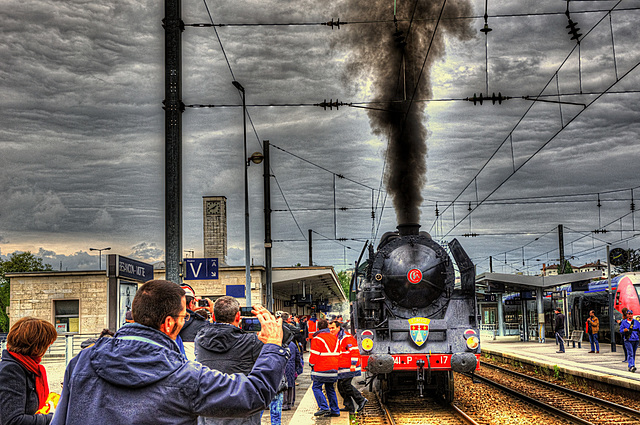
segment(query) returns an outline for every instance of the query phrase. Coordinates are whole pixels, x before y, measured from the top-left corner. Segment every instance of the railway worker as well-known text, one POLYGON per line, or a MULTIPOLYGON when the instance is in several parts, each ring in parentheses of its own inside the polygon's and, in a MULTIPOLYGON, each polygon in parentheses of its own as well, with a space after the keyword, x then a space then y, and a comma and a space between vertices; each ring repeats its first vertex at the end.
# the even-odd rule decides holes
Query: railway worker
POLYGON ((559 349, 557 353, 565 353, 564 341, 564 337, 565 317, 561 312, 560 308, 556 308, 555 311, 556 314, 554 324, 554 329, 556 340, 559 345, 559 349))
POLYGON ((313 315, 308 319, 307 326, 307 340, 311 341, 310 340, 314 333, 318 330, 317 325, 317 319, 315 315, 313 315))
POLYGON ((112 338, 102 338, 92 347, 82 351, 70 361, 65 373, 62 395, 53 419, 52 425, 62 424, 71 425, 88 423, 154 425, 161 424, 196 425, 198 416, 243 418, 260 411, 272 400, 283 375, 289 352, 281 346, 283 335, 281 320, 276 320, 263 306, 255 306, 253 311, 260 321, 262 329, 258 335, 264 346, 249 376, 238 374, 228 375, 183 358, 175 341, 187 317, 185 293, 176 283, 163 280, 152 280, 141 286, 134 297, 132 308, 136 323, 124 325, 112 338))
POLYGON ((628 365, 628 369, 631 373, 636 371, 635 362, 635 356, 640 338, 638 333, 640 332, 640 322, 633 318, 633 311, 629 309, 626 313, 626 317, 621 322, 620 327, 620 331, 624 338, 624 343, 626 347, 628 365))
POLYGON ((588 353, 599 353, 599 343, 598 339, 599 325, 599 319, 595 315, 594 310, 591 310, 587 319, 587 330, 591 346, 591 351, 588 353))
POLYGON ((310 343, 310 351, 309 364, 311 367, 312 388, 319 409, 313 416, 327 416, 336 417, 340 416, 340 411, 334 386, 334 383, 338 380, 339 358, 340 353, 338 340, 336 336, 332 334, 328 328, 328 323, 326 319, 319 319, 317 322, 318 330, 312 335, 310 343), (322 390, 323 386, 326 392, 326 397, 322 390))
POLYGON ((338 390, 343 399, 345 407, 341 410, 348 411, 352 413, 360 412, 364 407, 368 401, 352 384, 352 379, 357 376, 361 376, 361 360, 357 340, 343 329, 341 321, 337 320, 329 324, 330 332, 338 338, 340 351, 338 379, 338 390))

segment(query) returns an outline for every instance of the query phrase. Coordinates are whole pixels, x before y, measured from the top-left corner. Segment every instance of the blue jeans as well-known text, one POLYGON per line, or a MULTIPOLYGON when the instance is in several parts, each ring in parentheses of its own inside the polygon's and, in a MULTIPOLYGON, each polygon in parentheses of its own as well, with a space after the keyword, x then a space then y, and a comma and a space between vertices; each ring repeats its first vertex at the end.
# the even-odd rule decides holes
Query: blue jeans
POLYGON ((599 347, 598 334, 596 333, 594 334, 589 334, 588 333, 591 346, 591 351, 599 351, 599 347))
POLYGON ((635 367, 635 358, 636 352, 638 345, 638 341, 631 341, 625 340, 624 343, 626 347, 627 351, 627 356, 628 366, 629 368, 634 367, 635 367))
POLYGON ((559 349, 558 351, 564 352, 565 350, 563 336, 564 336, 564 332, 563 331, 561 332, 557 332, 555 333, 556 341, 559 345, 559 349))
POLYGON ((318 405, 319 410, 329 410, 335 414, 340 414, 336 392, 334 386, 334 382, 329 382, 325 383, 316 381, 313 381, 312 387, 314 395, 318 405), (322 390, 323 384, 327 395, 326 398, 322 390), (326 402, 328 397, 328 403, 326 402))
POLYGON ((270 409, 270 413, 271 425, 281 425, 282 408, 283 400, 283 392, 279 392, 274 398, 271 402, 269 407, 270 409))

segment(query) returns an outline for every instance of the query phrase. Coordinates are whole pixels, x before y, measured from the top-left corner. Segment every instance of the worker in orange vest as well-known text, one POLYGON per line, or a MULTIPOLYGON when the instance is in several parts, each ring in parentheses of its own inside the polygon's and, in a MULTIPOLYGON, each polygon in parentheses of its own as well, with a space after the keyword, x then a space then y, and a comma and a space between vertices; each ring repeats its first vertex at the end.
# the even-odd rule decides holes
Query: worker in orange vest
POLYGON ((330 332, 335 335, 338 339, 340 354, 339 361, 338 390, 344 401, 344 406, 341 410, 353 413, 360 412, 364 407, 368 401, 352 384, 352 379, 357 376, 361 376, 361 360, 357 340, 342 327, 342 324, 338 319, 329 324, 330 332))
POLYGON ((317 324, 318 330, 311 336, 310 352, 309 363, 311 367, 312 389, 318 405, 318 411, 314 413, 314 416, 325 416, 336 417, 340 416, 340 411, 334 386, 334 384, 338 379, 339 358, 340 354, 338 341, 336 336, 331 333, 328 328, 328 323, 326 319, 318 319, 317 324), (327 396, 326 398, 323 392, 323 385, 327 396))
POLYGON ((315 315, 312 315, 307 322, 308 334, 307 340, 309 340, 310 341, 313 335, 317 330, 317 320, 315 315))

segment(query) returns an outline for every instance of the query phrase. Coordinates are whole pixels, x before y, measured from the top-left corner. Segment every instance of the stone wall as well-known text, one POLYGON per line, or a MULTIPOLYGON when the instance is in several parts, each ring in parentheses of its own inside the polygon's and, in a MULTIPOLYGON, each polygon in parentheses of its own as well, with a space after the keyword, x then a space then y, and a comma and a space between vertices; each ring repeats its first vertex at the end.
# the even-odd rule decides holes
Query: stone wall
POLYGON ((33 316, 55 323, 54 300, 79 300, 79 333, 98 333, 107 327, 107 278, 104 271, 91 272, 66 272, 22 274, 16 277, 11 277, 10 310, 10 324, 14 323, 19 319, 26 316, 33 316))

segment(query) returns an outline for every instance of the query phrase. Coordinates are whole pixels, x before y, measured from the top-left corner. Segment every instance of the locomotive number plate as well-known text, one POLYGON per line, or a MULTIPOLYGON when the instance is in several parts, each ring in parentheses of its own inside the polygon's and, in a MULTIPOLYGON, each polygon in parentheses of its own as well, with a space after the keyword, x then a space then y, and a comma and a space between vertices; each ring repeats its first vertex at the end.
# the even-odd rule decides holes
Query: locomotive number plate
MULTIPOLYGON (((451 370, 451 354, 432 354, 428 356, 424 355, 393 355, 394 365, 394 371, 413 370, 417 370, 417 360, 424 360, 424 370, 428 369, 427 357, 429 357, 429 362, 432 370, 451 370)), ((368 356, 362 356, 362 364, 363 370, 366 366, 368 361, 368 356)), ((480 366, 480 354, 475 354, 478 361, 476 369, 479 370, 480 366)))

